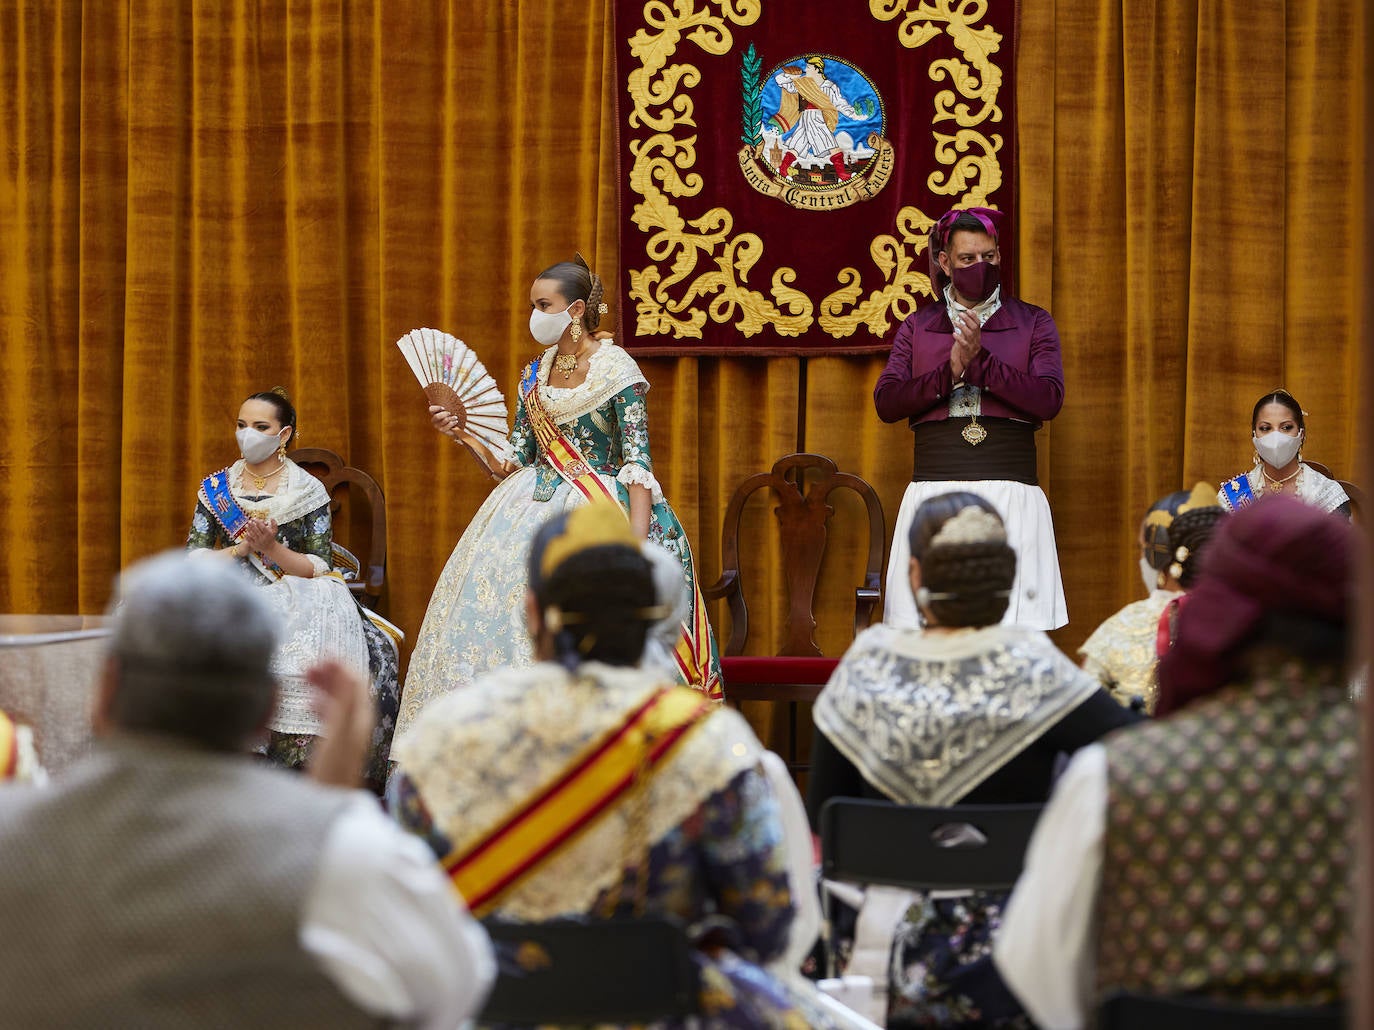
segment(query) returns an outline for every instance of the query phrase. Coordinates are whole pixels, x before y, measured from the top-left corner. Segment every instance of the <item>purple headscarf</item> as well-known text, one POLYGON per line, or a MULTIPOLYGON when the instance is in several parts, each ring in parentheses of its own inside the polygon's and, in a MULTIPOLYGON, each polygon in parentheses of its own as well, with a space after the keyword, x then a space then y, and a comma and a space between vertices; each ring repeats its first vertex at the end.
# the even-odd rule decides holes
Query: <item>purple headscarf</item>
POLYGON ((1265 616, 1271 613, 1310 616, 1343 626, 1353 607, 1356 546, 1354 531, 1343 519, 1282 495, 1268 497, 1221 521, 1202 558, 1200 574, 1179 617, 1177 643, 1158 664, 1159 692, 1158 715, 1166 715, 1229 684, 1240 671, 1236 664, 1248 645, 1258 642, 1256 634, 1265 616))
POLYGON ((1000 239, 999 229, 1005 216, 1004 212, 984 207, 952 208, 939 218, 930 233, 928 251, 931 278, 937 299, 942 297, 944 287, 949 281, 949 276, 940 269, 936 256, 947 247, 952 225, 960 215, 967 214, 975 218, 995 241, 1000 239))

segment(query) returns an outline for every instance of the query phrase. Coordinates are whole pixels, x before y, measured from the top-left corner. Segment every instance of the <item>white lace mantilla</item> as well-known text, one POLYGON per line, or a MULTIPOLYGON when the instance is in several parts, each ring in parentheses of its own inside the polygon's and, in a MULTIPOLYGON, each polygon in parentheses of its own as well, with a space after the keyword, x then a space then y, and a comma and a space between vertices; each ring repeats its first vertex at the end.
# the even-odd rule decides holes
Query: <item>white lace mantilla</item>
POLYGON ((277 493, 259 500, 245 501, 246 496, 258 497, 263 492, 247 488, 244 482, 244 459, 239 459, 230 466, 228 472, 233 496, 251 517, 270 518, 281 524, 299 519, 329 502, 329 496, 320 480, 288 458, 285 463, 286 486, 277 493))
MULTIPOLYGON (((1304 463, 1300 463, 1294 496, 1306 503, 1326 512, 1332 512, 1350 500, 1340 483, 1327 477, 1304 463)), ((1261 466, 1257 465, 1245 474, 1255 498, 1263 497, 1267 485, 1261 466)), ((1233 510, 1223 490, 1218 490, 1218 504, 1228 511, 1233 510)))
MULTIPOLYGON (((460 853, 485 837, 523 803, 546 788, 579 756, 661 688, 662 679, 644 670, 587 663, 576 677, 555 663, 541 663, 529 668, 494 672, 469 687, 433 700, 391 752, 418 790, 435 825, 460 853)), ((644 787, 647 797, 622 799, 500 899, 498 910, 508 917, 533 921, 589 912, 600 894, 622 878, 625 865, 642 860, 649 847, 687 819, 710 796, 743 771, 759 765, 761 748, 747 724, 733 709, 717 708, 690 731, 644 787)))
MULTIPOLYGON (((558 348, 548 349, 541 358, 538 386, 547 411, 561 427, 584 415, 591 415, 601 431, 610 436, 613 427, 599 420, 596 413, 605 403, 628 387, 641 382, 648 391, 648 383, 632 357, 610 339, 603 339, 598 350, 589 356, 587 379, 577 387, 559 387, 547 385, 549 365, 558 348)), ((655 475, 641 465, 629 461, 619 471, 615 480, 626 485, 639 485, 649 490, 652 504, 666 503, 660 483, 655 475)), ((639 401, 640 413, 644 402, 639 401)))
POLYGON ((647 380, 632 357, 611 339, 603 339, 598 349, 588 357, 588 371, 585 381, 577 387, 567 388, 548 386, 550 369, 557 351, 556 347, 547 349, 541 357, 538 378, 539 388, 547 411, 558 424, 566 423, 595 410, 629 386, 642 383, 647 392, 648 386, 647 380))
POLYGON ((1158 688, 1155 672, 1157 664, 1156 641, 1160 619, 1169 602, 1180 595, 1173 591, 1156 589, 1146 598, 1127 605, 1100 624, 1078 650, 1084 657, 1083 669, 1092 675, 1123 705, 1129 705, 1135 696, 1144 698, 1147 712, 1154 712, 1158 688))
POLYGON ((1095 679, 1074 666, 1041 631, 999 626, 940 635, 880 625, 865 630, 853 643, 813 708, 816 727, 883 793, 901 803, 940 806, 955 804, 1044 733, 1099 688, 1095 679))

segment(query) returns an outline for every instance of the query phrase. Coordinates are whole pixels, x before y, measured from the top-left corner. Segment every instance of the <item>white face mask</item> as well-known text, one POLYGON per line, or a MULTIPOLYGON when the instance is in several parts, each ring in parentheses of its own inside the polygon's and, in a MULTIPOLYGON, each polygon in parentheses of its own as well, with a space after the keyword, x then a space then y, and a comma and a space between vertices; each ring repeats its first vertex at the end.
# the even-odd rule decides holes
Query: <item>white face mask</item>
POLYGON ((1296 436, 1290 436, 1275 430, 1262 435, 1253 436, 1254 445, 1258 454, 1265 463, 1276 469, 1281 469, 1296 457, 1301 448, 1304 432, 1302 431, 1296 436))
POLYGON ((1142 582, 1146 590, 1151 593, 1159 587, 1158 573, 1151 565, 1146 557, 1142 555, 1139 560, 1139 565, 1142 582))
POLYGON ((267 460, 281 445, 280 432, 276 435, 268 434, 250 427, 243 427, 236 430, 236 439, 243 458, 250 464, 257 464, 267 460))
POLYGON ((558 343, 565 331, 572 321, 570 305, 561 312, 546 312, 536 309, 531 311, 529 324, 531 334, 536 341, 545 346, 552 346, 558 343))

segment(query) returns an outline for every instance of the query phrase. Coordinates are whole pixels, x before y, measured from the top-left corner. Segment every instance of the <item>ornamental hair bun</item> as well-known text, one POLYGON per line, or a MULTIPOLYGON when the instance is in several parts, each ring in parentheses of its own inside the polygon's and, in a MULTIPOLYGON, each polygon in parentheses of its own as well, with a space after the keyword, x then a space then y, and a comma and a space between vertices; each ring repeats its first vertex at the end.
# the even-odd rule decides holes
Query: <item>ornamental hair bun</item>
POLYGON ((540 572, 547 579, 562 563, 575 554, 593 547, 616 545, 625 546, 639 553, 640 543, 619 505, 607 500, 597 500, 573 509, 568 515, 562 532, 549 540, 540 559, 540 572))
POLYGON ((930 547, 958 544, 991 543, 1005 543, 1007 539, 1005 527, 998 516, 979 507, 968 505, 945 522, 930 540, 930 547))

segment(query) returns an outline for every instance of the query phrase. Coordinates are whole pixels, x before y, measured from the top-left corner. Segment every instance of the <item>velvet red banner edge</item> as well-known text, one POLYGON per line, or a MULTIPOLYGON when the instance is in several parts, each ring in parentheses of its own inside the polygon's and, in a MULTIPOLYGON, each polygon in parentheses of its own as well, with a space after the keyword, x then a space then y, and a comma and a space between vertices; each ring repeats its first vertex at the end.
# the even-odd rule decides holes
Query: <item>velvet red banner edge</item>
MULTIPOLYGON (((624 79, 620 53, 619 4, 612 4, 613 59, 616 106, 613 119, 616 160, 616 225, 617 277, 614 340, 634 355, 645 357, 727 357, 750 358, 790 357, 866 357, 891 351, 891 336, 901 323, 896 323, 883 340, 851 344, 775 345, 728 345, 641 343, 636 341, 657 339, 625 333, 623 313, 626 309, 622 241, 624 237, 625 155, 621 133, 620 99, 624 79)), ((1013 45, 1007 67, 1007 77, 1012 84, 1009 101, 1004 106, 1004 116, 1013 129, 1003 147, 1007 157, 1003 167, 1012 169, 1010 175, 1004 174, 1002 189, 1008 197, 1013 228, 1019 219, 1019 133, 1017 123, 1017 69, 1021 36, 1022 0, 1012 0, 1013 45)), ((1011 295, 1015 295, 1017 267, 1013 260, 1008 275, 1011 295)))

